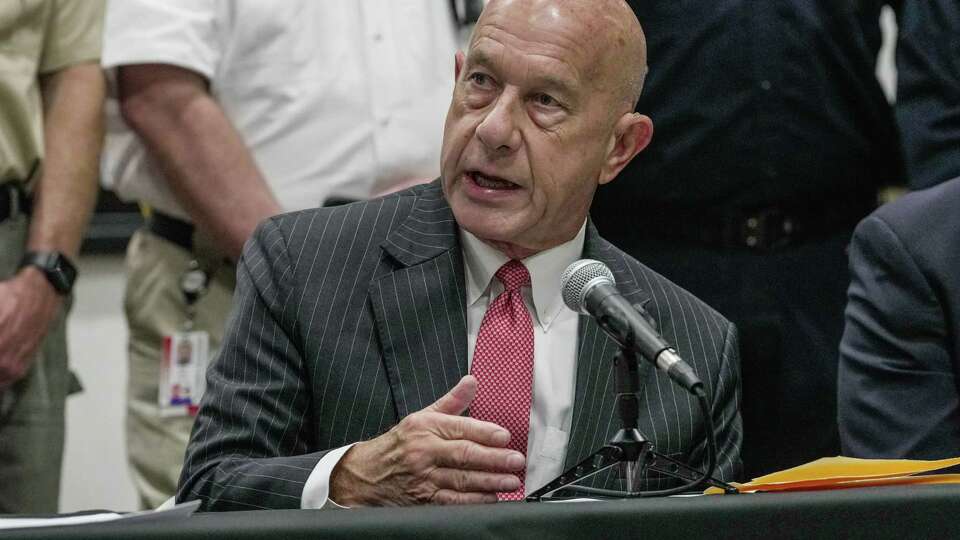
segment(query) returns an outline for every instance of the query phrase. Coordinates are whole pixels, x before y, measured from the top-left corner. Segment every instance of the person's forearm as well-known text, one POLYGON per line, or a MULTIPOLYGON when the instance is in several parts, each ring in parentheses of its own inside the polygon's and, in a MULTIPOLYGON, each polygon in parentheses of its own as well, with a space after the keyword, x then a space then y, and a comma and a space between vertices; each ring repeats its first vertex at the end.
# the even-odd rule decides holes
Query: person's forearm
POLYGON ((260 221, 281 211, 243 140, 197 76, 171 68, 161 67, 157 72, 160 76, 147 80, 141 78, 124 93, 124 74, 121 70, 121 88, 124 116, 145 142, 160 166, 173 192, 197 225, 212 235, 228 256, 237 260, 246 241, 260 221))
POLYGON ((41 82, 44 105, 44 122, 45 156, 41 175, 34 190, 33 211, 27 249, 42 251, 59 251, 75 259, 79 252, 80 244, 96 198, 99 156, 103 138, 103 103, 105 92, 104 77, 98 64, 92 63, 71 66, 44 77, 41 82))

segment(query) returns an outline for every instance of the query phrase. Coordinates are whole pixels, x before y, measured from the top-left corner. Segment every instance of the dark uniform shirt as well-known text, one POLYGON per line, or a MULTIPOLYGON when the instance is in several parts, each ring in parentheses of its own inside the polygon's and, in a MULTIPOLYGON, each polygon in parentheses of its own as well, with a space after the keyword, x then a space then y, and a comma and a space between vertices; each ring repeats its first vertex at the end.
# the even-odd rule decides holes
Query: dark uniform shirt
POLYGON ((898 17, 899 37, 897 49, 898 91, 896 112, 901 131, 911 189, 925 188, 960 176, 960 0, 904 0, 898 17))
POLYGON ((646 32, 650 70, 638 110, 652 117, 655 128, 652 144, 633 160, 617 180, 599 190, 593 214, 601 232, 615 237, 644 217, 661 211, 730 212, 777 205, 807 207, 820 204, 827 196, 852 199, 874 197, 878 186, 903 182, 904 172, 894 115, 875 76, 876 58, 882 42, 879 18, 883 0, 629 0, 646 32))
POLYGON ((855 223, 872 211, 879 186, 904 182, 904 168, 894 113, 875 75, 876 61, 882 40, 879 19, 884 0, 630 0, 647 35, 650 72, 637 110, 653 117, 654 140, 615 181, 599 189, 591 214, 601 233, 615 244, 700 297, 736 323, 740 331, 744 437, 743 456, 747 479, 840 452, 836 423, 836 367, 847 281, 845 246, 855 223))
POLYGON ((942 181, 957 143, 959 39, 956 20, 960 0, 630 0, 647 35, 650 72, 637 110, 653 117, 655 132, 651 146, 632 161, 617 180, 599 189, 591 215, 604 237, 706 301, 737 324, 740 331, 744 437, 743 458, 748 478, 841 452, 836 427, 837 358, 848 279, 845 249, 855 223, 872 211, 879 186, 905 183, 907 178, 896 119, 875 75, 882 38, 879 20, 883 4, 897 8, 902 31, 899 46, 901 104, 899 110, 915 178, 912 183, 942 181))

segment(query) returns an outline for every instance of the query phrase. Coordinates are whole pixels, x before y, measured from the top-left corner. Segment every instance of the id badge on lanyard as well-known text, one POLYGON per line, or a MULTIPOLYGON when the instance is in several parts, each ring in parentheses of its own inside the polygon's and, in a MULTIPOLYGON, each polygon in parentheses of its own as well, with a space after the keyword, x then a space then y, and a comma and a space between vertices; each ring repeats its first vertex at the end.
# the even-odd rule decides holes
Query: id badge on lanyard
POLYGON ((162 344, 158 396, 161 417, 195 416, 205 387, 205 375, 209 360, 209 335, 207 331, 194 330, 196 313, 196 303, 206 292, 210 274, 202 269, 198 261, 192 260, 181 279, 181 289, 185 302, 185 319, 180 331, 164 336, 162 344))

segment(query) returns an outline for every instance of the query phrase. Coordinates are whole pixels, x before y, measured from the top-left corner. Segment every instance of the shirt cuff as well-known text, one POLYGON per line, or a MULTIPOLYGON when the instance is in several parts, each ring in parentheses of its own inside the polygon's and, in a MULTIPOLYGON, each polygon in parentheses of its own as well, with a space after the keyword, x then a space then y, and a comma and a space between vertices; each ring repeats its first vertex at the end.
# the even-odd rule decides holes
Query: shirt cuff
POLYGON ((338 504, 329 498, 330 477, 334 468, 353 444, 328 451, 317 464, 305 483, 301 498, 301 509, 345 509, 349 508, 338 504))

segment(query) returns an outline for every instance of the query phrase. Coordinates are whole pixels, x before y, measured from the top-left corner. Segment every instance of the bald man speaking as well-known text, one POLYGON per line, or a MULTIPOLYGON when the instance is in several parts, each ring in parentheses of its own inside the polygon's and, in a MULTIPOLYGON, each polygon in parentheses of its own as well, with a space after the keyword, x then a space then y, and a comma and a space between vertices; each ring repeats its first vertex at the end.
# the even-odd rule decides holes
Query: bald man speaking
MULTIPOLYGON (((718 478, 734 481, 740 470, 739 366, 735 327, 712 309, 602 239, 587 217, 596 187, 610 181, 652 139, 651 119, 633 112, 646 72, 645 42, 640 25, 624 0, 494 0, 488 4, 474 31, 467 53, 456 53, 455 88, 444 129, 440 179, 381 199, 278 216, 261 224, 238 265, 238 288, 222 351, 208 373, 207 389, 188 450, 177 499, 201 499, 204 510, 475 503, 521 500, 603 445, 619 428, 614 411, 612 359, 618 348, 591 319, 568 309, 561 300, 560 275, 569 264, 584 257, 603 261, 613 272, 622 296, 646 306, 662 333, 703 379, 718 437, 718 478)), ((646 364, 641 369, 640 430, 661 451, 699 467, 705 463, 705 418, 690 396, 646 364)), ((621 479, 613 472, 592 477, 587 486, 622 490, 621 479)), ((648 476, 637 480, 650 490, 672 486, 670 479, 648 476)))

